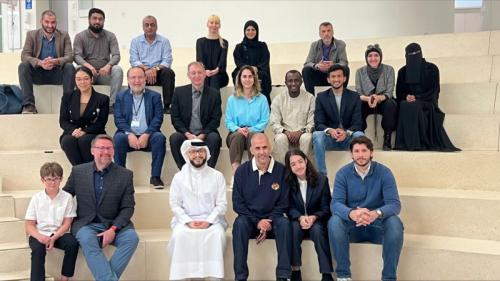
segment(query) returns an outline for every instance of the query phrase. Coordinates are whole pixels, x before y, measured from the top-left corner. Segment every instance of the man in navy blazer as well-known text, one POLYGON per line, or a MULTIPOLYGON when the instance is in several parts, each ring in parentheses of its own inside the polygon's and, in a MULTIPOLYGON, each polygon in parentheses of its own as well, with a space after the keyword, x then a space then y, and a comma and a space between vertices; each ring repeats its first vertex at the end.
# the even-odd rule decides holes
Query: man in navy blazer
POLYGON ((219 154, 222 141, 218 131, 222 114, 221 109, 221 100, 220 91, 203 84, 206 77, 204 65, 200 62, 191 62, 188 66, 188 74, 191 84, 179 87, 175 89, 171 107, 171 121, 176 131, 170 137, 170 144, 173 157, 179 169, 186 163, 180 151, 181 144, 187 139, 200 139, 206 142, 210 152, 211 156, 207 163, 210 167, 215 168, 219 154))
POLYGON ((166 138, 160 131, 163 120, 163 108, 160 94, 151 90, 145 88, 146 82, 146 75, 144 70, 139 67, 133 67, 128 70, 127 75, 129 89, 118 94, 114 106, 114 119, 117 130, 114 136, 115 150, 115 163, 125 168, 127 152, 134 151, 152 151, 152 157, 150 184, 156 188, 163 188, 164 185, 160 177, 166 150, 166 138))
POLYGON ((332 88, 318 94, 316 100, 314 121, 316 130, 313 134, 313 147, 318 169, 322 175, 327 176, 327 170, 325 160, 325 150, 346 150, 352 138, 364 135, 362 131, 361 104, 357 93, 344 87, 344 83, 346 79, 344 66, 336 64, 329 69, 327 79, 332 88))

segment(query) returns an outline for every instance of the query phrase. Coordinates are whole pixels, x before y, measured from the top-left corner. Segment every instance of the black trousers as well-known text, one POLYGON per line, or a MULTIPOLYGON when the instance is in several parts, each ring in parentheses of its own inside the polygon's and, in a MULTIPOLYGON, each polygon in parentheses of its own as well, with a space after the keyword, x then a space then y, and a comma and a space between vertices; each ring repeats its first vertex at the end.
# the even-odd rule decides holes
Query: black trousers
POLYGON ((148 84, 146 85, 153 86, 161 86, 162 88, 163 102, 165 108, 169 107, 172 99, 175 86, 175 72, 170 68, 161 68, 161 69, 157 74, 157 80, 155 84, 154 85, 148 84))
POLYGON ((392 99, 386 99, 378 105, 375 109, 369 107, 367 102, 361 102, 362 104, 361 108, 362 114, 362 118, 363 122, 362 127, 363 132, 367 127, 366 119, 368 115, 377 113, 378 114, 382 114, 382 122, 381 124, 383 129, 386 134, 390 134, 396 129, 397 115, 397 107, 396 102, 392 99))
POLYGON ((71 63, 67 63, 62 66, 55 67, 51 70, 45 70, 40 67, 33 68, 28 62, 24 62, 19 65, 18 70, 19 81, 22 91, 23 101, 23 105, 35 105, 35 100, 33 92, 33 84, 42 85, 46 84, 55 85, 63 85, 63 94, 67 94, 72 93, 75 87, 75 83, 74 79, 75 69, 71 63))
MULTIPOLYGON (((184 157, 182 155, 180 149, 183 143, 187 138, 181 132, 176 132, 171 135, 169 139, 171 151, 172 155, 177 166, 180 170, 185 163, 184 157)), ((217 132, 212 132, 207 135, 205 141, 209 149, 211 156, 207 163, 209 167, 215 168, 219 155, 222 141, 220 136, 217 132)))
MULTIPOLYGON (((234 265, 235 280, 246 280, 249 274, 247 262, 249 239, 254 239, 259 235, 259 231, 256 226, 248 216, 238 215, 233 226, 233 243, 234 265)), ((291 265, 290 261, 291 245, 291 237, 290 224, 288 219, 284 217, 276 218, 272 221, 272 230, 267 234, 269 239, 275 239, 277 251, 278 251, 278 263, 276 269, 276 274, 277 278, 290 278, 291 274, 291 265)))
MULTIPOLYGON (((314 88, 316 86, 330 86, 330 85, 327 80, 328 74, 310 67, 305 67, 302 69, 302 73, 304 84, 304 85, 307 91, 312 94, 315 95, 314 88)), ((343 87, 347 87, 349 80, 349 76, 350 72, 349 67, 345 67, 345 72, 346 80, 343 87)))
POLYGON ((86 134, 78 138, 76 138, 71 135, 65 135, 61 136, 60 140, 60 144, 62 149, 66 155, 69 161, 73 166, 85 163, 92 162, 94 158, 90 151, 91 147, 91 141, 97 136, 94 134, 86 134))
POLYGON ((330 249, 326 224, 320 221, 315 222, 311 228, 307 230, 301 229, 299 221, 295 220, 291 221, 292 235, 292 251, 291 266, 301 266, 302 262, 301 257, 302 253, 301 244, 304 239, 312 239, 317 255, 320 273, 328 274, 333 272, 332 259, 330 249))
POLYGON ((220 88, 222 88, 228 85, 229 81, 228 74, 225 72, 219 72, 219 73, 213 76, 205 78, 204 83, 205 85, 215 89, 220 90, 220 88))
MULTIPOLYGON (((75 265, 78 253, 79 246, 77 240, 70 233, 66 233, 54 242, 54 247, 65 251, 62 267, 61 274, 67 277, 73 277, 75 269, 75 265)), ((31 281, 45 281, 45 268, 46 246, 38 241, 38 240, 30 236, 29 239, 29 245, 32 251, 31 254, 31 281)))

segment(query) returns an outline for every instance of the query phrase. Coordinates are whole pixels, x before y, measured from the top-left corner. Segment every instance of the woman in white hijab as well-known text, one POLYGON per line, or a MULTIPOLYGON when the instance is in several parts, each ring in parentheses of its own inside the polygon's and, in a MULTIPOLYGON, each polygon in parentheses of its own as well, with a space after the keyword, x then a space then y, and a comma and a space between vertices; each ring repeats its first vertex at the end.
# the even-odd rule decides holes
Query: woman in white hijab
POLYGON ((226 183, 223 174, 205 164, 210 157, 210 152, 206 144, 199 139, 185 141, 181 147, 181 152, 186 162, 180 171, 173 178, 170 191, 170 205, 174 215, 171 224, 173 233, 168 245, 168 252, 172 257, 169 280, 178 280, 192 278, 203 278, 222 279, 224 275, 224 263, 223 256, 225 248, 227 223, 224 216, 227 208, 226 191, 226 183))

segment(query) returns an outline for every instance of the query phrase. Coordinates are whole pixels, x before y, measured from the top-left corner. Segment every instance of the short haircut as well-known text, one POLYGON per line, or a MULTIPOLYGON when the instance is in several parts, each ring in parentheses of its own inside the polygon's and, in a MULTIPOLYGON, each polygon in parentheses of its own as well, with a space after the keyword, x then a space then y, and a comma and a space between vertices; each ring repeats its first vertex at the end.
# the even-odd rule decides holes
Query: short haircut
POLYGON ((47 162, 43 164, 40 169, 40 174, 41 178, 44 178, 48 176, 53 176, 62 177, 63 175, 63 169, 59 163, 55 162, 47 162))
POLYGON ((142 68, 138 66, 135 66, 131 67, 129 70, 128 68, 127 75, 127 79, 129 76, 129 72, 130 74, 131 70, 135 69, 139 69, 143 71, 144 75, 146 74, 145 70, 142 68))
POLYGON ((98 135, 93 139, 91 143, 91 147, 94 147, 96 142, 100 140, 109 140, 113 145, 114 148, 113 138, 108 135, 104 134, 100 134, 98 135))
POLYGON ((329 77, 330 73, 338 70, 341 70, 344 76, 346 76, 346 70, 344 66, 340 64, 337 63, 333 65, 328 69, 328 75, 329 77))
POLYGON ((355 144, 365 144, 367 148, 371 151, 373 151, 374 150, 372 141, 367 137, 365 136, 360 136, 351 140, 349 147, 351 152, 353 151, 353 148, 355 144))
POLYGON ((256 96, 260 94, 261 88, 259 80, 258 75, 252 66, 246 65, 239 70, 239 71, 236 78, 235 95, 235 96, 239 98, 244 96, 243 86, 241 82, 241 78, 243 70, 249 70, 252 74, 254 78, 254 80, 252 96, 256 96))
POLYGON ((56 15, 54 11, 50 10, 46 10, 42 12, 41 17, 43 20, 44 16, 52 16, 56 17, 56 15))
POLYGON ((205 67, 203 63, 198 61, 194 61, 190 63, 189 63, 187 67, 187 70, 189 74, 189 70, 191 66, 196 65, 200 66, 204 71, 205 69, 205 67))
POLYGON ((76 69, 78 70, 75 71, 75 75, 79 72, 83 72, 90 76, 91 80, 93 78, 93 74, 91 70, 88 68, 84 66, 82 66, 76 69))
POLYGON ((144 24, 144 22, 146 19, 150 19, 154 20, 154 21, 157 26, 157 20, 154 16, 150 15, 148 15, 144 17, 142 21, 144 24))
POLYGON ((253 147, 254 143, 253 145, 253 140, 257 138, 262 137, 266 139, 269 145, 270 145, 269 139, 266 134, 265 134, 261 132, 253 134, 250 140, 251 147, 253 147))
POLYGON ((294 69, 292 70, 287 71, 287 73, 285 75, 285 81, 286 81, 289 74, 299 74, 299 75, 302 80, 302 75, 300 71, 294 69))
POLYGON ((325 21, 326 22, 322 22, 319 26, 319 29, 324 26, 326 27, 329 26, 333 28, 333 26, 331 22, 325 21))
POLYGON ((89 10, 88 17, 90 19, 92 14, 96 13, 102 15, 103 17, 104 18, 105 18, 105 14, 104 11, 100 10, 102 9, 96 8, 92 8, 89 10))

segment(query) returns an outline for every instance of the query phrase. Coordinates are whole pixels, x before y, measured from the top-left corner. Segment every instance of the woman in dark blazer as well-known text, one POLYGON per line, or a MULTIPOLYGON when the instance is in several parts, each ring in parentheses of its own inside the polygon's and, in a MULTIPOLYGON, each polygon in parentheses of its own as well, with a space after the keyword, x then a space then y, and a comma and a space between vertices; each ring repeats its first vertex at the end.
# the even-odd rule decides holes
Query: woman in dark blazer
POLYGON ((328 220, 331 216, 330 208, 331 198, 331 194, 327 178, 319 173, 314 167, 305 154, 300 149, 293 149, 288 151, 285 157, 286 175, 286 182, 290 188, 288 217, 291 221, 292 235, 292 255, 291 259, 292 269, 292 281, 302 280, 300 271, 301 261, 301 244, 303 239, 310 238, 314 243, 315 249, 318 256, 319 269, 322 274, 322 281, 333 281, 332 275, 333 269, 327 230, 327 224, 328 220))
POLYGON ((105 134, 105 126, 108 120, 109 108, 109 97, 94 90, 92 86, 92 73, 87 67, 81 67, 76 71, 75 78, 77 89, 68 95, 63 95, 61 103, 59 120, 60 126, 64 131, 60 138, 60 144, 68 159, 72 165, 76 165, 93 161, 93 157, 90 152, 91 142, 97 134, 105 134))
POLYGON ((270 53, 266 43, 259 40, 259 28, 257 22, 250 20, 244 24, 244 37, 241 43, 237 44, 233 52, 234 60, 236 67, 232 73, 233 82, 236 86, 235 80, 238 73, 243 66, 249 65, 254 67, 261 83, 262 92, 266 97, 270 105, 271 103, 270 95, 272 88, 271 84, 270 63, 270 53))

